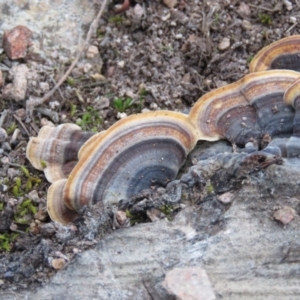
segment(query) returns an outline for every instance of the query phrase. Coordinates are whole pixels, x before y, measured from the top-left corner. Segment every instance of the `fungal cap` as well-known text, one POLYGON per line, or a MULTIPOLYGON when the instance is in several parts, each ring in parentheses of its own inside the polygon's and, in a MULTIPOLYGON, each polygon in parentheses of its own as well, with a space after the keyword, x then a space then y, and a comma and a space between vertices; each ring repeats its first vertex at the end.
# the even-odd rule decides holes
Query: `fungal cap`
POLYGON ((44 171, 46 177, 49 182, 53 182, 62 178, 66 178, 78 160, 77 158, 78 150, 83 144, 93 133, 83 133, 80 127, 74 124, 63 124, 56 127, 48 126, 42 127, 37 137, 31 137, 26 149, 26 156, 36 169, 44 171))
POLYGON ((71 173, 67 181, 64 192, 64 202, 71 209, 78 210, 84 205, 102 201, 106 204, 119 201, 154 185, 166 185, 168 181, 173 180, 182 166, 189 151, 194 148, 197 141, 197 137, 194 126, 190 123, 187 116, 178 112, 164 111, 158 111, 129 116, 116 123, 103 133, 92 138, 92 144, 88 141, 80 152, 80 160, 71 173))
POLYGON ((255 124, 257 123, 258 107, 262 106, 260 102, 267 102, 263 105, 274 105, 271 99, 277 100, 285 91, 298 77, 299 73, 288 70, 273 70, 269 71, 258 72, 249 74, 236 82, 212 91, 206 94, 199 99, 191 110, 189 116, 191 121, 197 129, 198 139, 213 141, 223 138, 226 138, 233 142, 236 136, 245 131, 245 128, 255 128, 255 124), (232 129, 234 132, 230 132, 232 129))
POLYGON ((273 43, 259 51, 252 60, 249 67, 251 72, 255 72, 273 69, 288 69, 298 71, 300 71, 300 63, 299 59, 300 45, 300 35, 296 35, 287 37, 273 43))

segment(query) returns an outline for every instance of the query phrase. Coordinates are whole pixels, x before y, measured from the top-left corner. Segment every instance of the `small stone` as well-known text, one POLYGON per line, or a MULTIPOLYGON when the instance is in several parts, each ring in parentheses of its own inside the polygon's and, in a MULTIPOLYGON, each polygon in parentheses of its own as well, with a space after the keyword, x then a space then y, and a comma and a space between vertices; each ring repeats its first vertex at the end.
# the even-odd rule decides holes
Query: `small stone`
POLYGON ((62 258, 54 258, 56 259, 52 259, 51 264, 54 269, 59 270, 63 268, 66 264, 66 261, 62 258))
POLYGON ((127 116, 127 114, 123 112, 124 113, 118 112, 117 114, 117 118, 120 119, 126 118, 127 116))
POLYGON ((8 203, 8 205, 12 207, 16 205, 17 205, 18 201, 18 200, 14 198, 10 198, 7 203, 8 203))
POLYGON ((42 209, 38 211, 34 216, 35 219, 39 221, 43 221, 42 222, 46 220, 48 218, 48 214, 46 210, 42 210, 42 209))
POLYGON ((39 85, 43 93, 45 93, 49 91, 50 89, 50 87, 48 83, 46 82, 40 82, 39 85))
POLYGON ((246 4, 247 3, 241 2, 238 8, 239 15, 240 13, 243 16, 249 16, 251 15, 251 11, 250 7, 246 4))
POLYGON ((15 112, 15 115, 22 120, 25 120, 26 116, 26 110, 23 108, 19 108, 21 109, 17 109, 15 112))
POLYGON ((125 61, 120 61, 117 63, 120 68, 123 68, 125 65, 125 61))
POLYGON ((92 59, 97 56, 99 56, 99 50, 97 46, 91 45, 88 48, 87 52, 86 53, 86 57, 92 59))
POLYGON ((220 195, 217 197, 218 201, 223 202, 221 203, 227 204, 232 202, 234 198, 234 194, 233 194, 230 192, 225 192, 224 194, 220 195))
POLYGON ((218 48, 220 51, 224 51, 228 49, 230 46, 230 39, 225 37, 225 39, 224 37, 220 43, 219 42, 218 48))
POLYGON ((33 202, 38 203, 40 202, 40 198, 37 191, 35 190, 33 190, 28 193, 28 198, 33 201, 33 202))
POLYGON ((14 65, 10 71, 10 74, 13 78, 13 83, 8 84, 5 86, 3 90, 3 94, 4 98, 9 99, 14 99, 15 101, 19 101, 24 100, 26 96, 27 86, 27 75, 29 71, 28 67, 24 64, 19 64, 21 65, 14 65))
POLYGON ((19 170, 14 168, 9 168, 7 171, 7 175, 9 179, 12 179, 16 177, 20 174, 19 170))
POLYGON ((127 214, 126 216, 126 212, 122 211, 117 211, 115 216, 117 221, 119 225, 124 225, 125 223, 128 219, 127 214))
POLYGON ((242 28, 246 30, 251 30, 252 29, 252 25, 251 22, 245 19, 242 21, 242 28))
POLYGON ((91 74, 91 78, 95 80, 96 81, 102 81, 106 80, 105 76, 101 74, 97 73, 96 73, 92 75, 91 74))
POLYGON ((135 17, 139 18, 138 19, 142 18, 143 14, 144 16, 144 11, 143 7, 139 4, 138 3, 134 6, 133 10, 135 17))
POLYGON ((40 233, 43 237, 48 238, 54 235, 56 232, 57 231, 53 223, 43 223, 39 224, 39 229, 40 233))
POLYGON ((0 142, 4 142, 7 138, 7 134, 6 130, 0 127, 0 142))
POLYGON ((27 48, 31 45, 32 31, 26 27, 21 25, 20 25, 10 30, 5 32, 3 36, 3 47, 8 57, 13 60, 23 58, 25 58, 27 54, 27 48))
POLYGON ((290 11, 293 9, 292 3, 291 2, 287 0, 283 0, 284 5, 285 5, 287 10, 290 11))
POLYGON ((177 4, 177 0, 163 0, 163 3, 169 8, 174 8, 177 4))
POLYGON ((83 68, 83 72, 86 73, 87 73, 91 70, 93 66, 89 63, 85 63, 87 64, 84 64, 83 68))
POLYGON ((276 211, 273 215, 274 218, 279 221, 285 225, 292 221, 296 215, 296 211, 292 208, 287 206, 284 206, 284 207, 276 211))
POLYGON ((152 208, 148 210, 147 209, 146 213, 149 219, 153 222, 157 221, 164 218, 165 216, 166 215, 157 209, 153 208, 152 208))
POLYGON ((77 248, 73 248, 72 250, 74 254, 77 254, 81 251, 77 248))
POLYGON ((157 110, 158 109, 158 105, 156 103, 152 102, 150 105, 150 108, 153 110, 157 110))
POLYGON ((183 300, 212 300, 216 299, 215 294, 205 270, 199 267, 188 267, 184 268, 175 268, 168 272, 163 283, 164 286, 171 295, 175 296, 176 299, 183 300))

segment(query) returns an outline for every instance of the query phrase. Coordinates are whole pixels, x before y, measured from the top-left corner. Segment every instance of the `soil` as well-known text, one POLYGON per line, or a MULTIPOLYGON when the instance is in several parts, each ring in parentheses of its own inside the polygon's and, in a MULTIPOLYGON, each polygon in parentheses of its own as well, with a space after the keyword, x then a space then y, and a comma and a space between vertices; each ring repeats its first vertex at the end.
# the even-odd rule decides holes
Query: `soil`
MULTIPOLYGON (((233 0, 201 1, 179 0, 174 9, 169 9, 163 2, 147 0, 149 1, 131 1, 129 9, 119 15, 115 13, 115 3, 109 4, 100 21, 96 36, 92 38, 91 44, 98 47, 102 61, 94 62, 89 72, 83 72, 79 64, 73 71, 71 76, 49 102, 35 109, 31 117, 26 116, 25 109, 26 101, 15 102, 0 95, 0 108, 3 127, 9 135, 1 145, 0 161, 0 290, 33 290, 47 282, 58 271, 53 267, 58 258, 66 263, 79 253, 96 245, 101 238, 116 229, 114 218, 116 208, 106 208, 101 210, 89 209, 83 212, 83 217, 71 226, 65 227, 51 221, 46 213, 46 193, 49 185, 42 174, 31 166, 25 156, 26 144, 30 136, 36 136, 39 129, 45 122, 44 118, 56 124, 71 122, 79 124, 85 131, 100 131, 107 128, 121 117, 142 111, 164 109, 187 112, 196 100, 210 90, 236 81, 249 72, 248 65, 254 55, 265 46, 286 36, 297 34, 300 28, 298 23, 300 7, 296 1, 290 1, 293 10, 288 10, 287 1, 252 1, 250 5, 233 0), (95 80, 90 77, 100 72, 104 77, 100 80, 95 80), (230 45, 221 50, 223 39, 229 39, 230 45), (91 221, 97 219, 96 224, 91 221)), ((29 58, 24 61, 35 76, 28 83, 27 96, 41 97, 44 92, 36 88, 35 81, 39 80, 47 83, 50 88, 54 86, 53 78, 57 81, 67 68, 69 63, 60 64, 55 68, 44 61, 40 62, 29 58)), ((2 63, 9 70, 13 63, 3 54, 2 63)), ((3 71, 5 84, 9 83, 8 71, 3 71)), ((83 59, 80 64, 87 64, 83 59)))

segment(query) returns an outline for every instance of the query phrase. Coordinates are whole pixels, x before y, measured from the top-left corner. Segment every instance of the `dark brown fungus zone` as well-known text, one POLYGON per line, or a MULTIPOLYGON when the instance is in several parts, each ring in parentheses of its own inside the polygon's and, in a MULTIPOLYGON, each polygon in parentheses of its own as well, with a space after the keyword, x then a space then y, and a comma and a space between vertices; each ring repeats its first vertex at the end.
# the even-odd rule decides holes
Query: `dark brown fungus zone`
POLYGON ((293 129, 294 108, 291 105, 284 103, 283 98, 285 92, 288 88, 298 77, 299 73, 287 70, 273 70, 271 71, 258 72, 249 74, 240 80, 232 84, 217 89, 206 94, 197 101, 191 110, 189 116, 191 121, 198 130, 198 138, 212 141, 217 140, 222 138, 240 146, 243 146, 250 141, 263 147, 265 142, 273 137, 291 133, 293 129))
POLYGON ((39 170, 43 170, 46 177, 49 182, 53 182, 67 177, 78 161, 78 152, 81 147, 87 140, 91 138, 94 133, 87 132, 83 132, 80 127, 74 124, 62 124, 56 127, 48 126, 42 127, 37 137, 31 137, 26 150, 26 156, 34 167, 39 170))
POLYGON ((184 163, 187 155, 194 147, 197 141, 196 131, 186 115, 180 113, 168 111, 159 111, 130 116, 117 122, 105 132, 93 136, 79 151, 79 160, 68 178, 54 182, 49 189, 47 200, 48 211, 53 220, 66 224, 75 218, 74 210, 78 211, 83 205, 90 205, 100 201, 105 205, 115 203, 122 199, 125 199, 147 188, 158 186, 166 186, 167 183, 175 178, 179 170, 184 163))

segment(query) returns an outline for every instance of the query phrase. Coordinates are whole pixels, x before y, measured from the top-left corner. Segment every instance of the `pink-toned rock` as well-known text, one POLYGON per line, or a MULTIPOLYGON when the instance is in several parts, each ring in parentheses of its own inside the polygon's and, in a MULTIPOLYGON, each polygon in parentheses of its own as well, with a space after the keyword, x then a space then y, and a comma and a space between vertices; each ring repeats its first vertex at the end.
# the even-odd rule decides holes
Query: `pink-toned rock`
POLYGON ((163 283, 164 286, 170 294, 176 297, 176 299, 183 300, 212 300, 216 299, 215 294, 213 290, 208 277, 205 270, 199 267, 188 267, 184 268, 175 268, 168 272, 163 283))
POLYGON ((31 45, 32 31, 26 27, 21 25, 19 25, 8 31, 4 32, 3 39, 3 47, 5 51, 5 52, 10 59, 18 59, 23 58, 26 56, 27 52, 27 48, 31 45))
POLYGON ((232 202, 234 198, 234 194, 230 192, 226 192, 222 194, 217 197, 218 201, 223 202, 221 203, 227 204, 232 202))
POLYGON ((284 207, 276 211, 273 215, 274 218, 279 221, 285 225, 292 221, 296 215, 296 213, 294 209, 290 207, 286 206, 284 206, 284 207))

